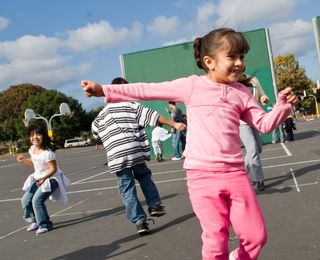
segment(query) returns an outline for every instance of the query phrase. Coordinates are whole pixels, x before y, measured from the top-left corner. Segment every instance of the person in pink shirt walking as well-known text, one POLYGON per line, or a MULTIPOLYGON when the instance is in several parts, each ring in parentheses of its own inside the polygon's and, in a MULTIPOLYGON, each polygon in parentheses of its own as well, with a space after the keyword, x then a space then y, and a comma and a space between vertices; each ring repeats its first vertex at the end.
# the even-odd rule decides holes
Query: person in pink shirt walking
POLYGON ((272 112, 266 113, 258 104, 246 86, 238 82, 244 70, 244 58, 249 49, 249 45, 243 34, 228 28, 218 28, 203 36, 194 40, 194 55, 198 67, 204 70, 206 74, 201 76, 195 75, 166 82, 154 83, 137 83, 122 85, 101 85, 93 81, 83 80, 81 86, 87 96, 105 96, 105 102, 133 101, 142 100, 170 100, 185 104, 188 118, 188 128, 186 146, 184 153, 184 168, 186 169, 188 190, 193 209, 199 220, 202 228, 202 259, 206 260, 247 259, 257 259, 261 250, 267 239, 267 234, 263 216, 254 191, 247 175, 240 145, 239 126, 240 119, 265 134, 270 132, 286 119, 290 113, 292 106, 297 104, 298 100, 291 88, 287 88, 279 93, 277 102, 272 112), (229 254, 228 242, 230 225, 239 239, 239 247, 229 254))

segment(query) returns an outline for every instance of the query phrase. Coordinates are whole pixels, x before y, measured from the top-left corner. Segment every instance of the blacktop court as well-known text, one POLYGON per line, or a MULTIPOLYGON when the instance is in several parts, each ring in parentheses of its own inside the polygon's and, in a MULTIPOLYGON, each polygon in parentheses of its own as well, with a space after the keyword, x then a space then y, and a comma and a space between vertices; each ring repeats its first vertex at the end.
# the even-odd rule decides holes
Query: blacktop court
MULTIPOLYGON (((27 225, 22 218, 20 199, 23 193, 21 188, 24 181, 33 169, 16 163, 15 158, 4 156, 0 157, 0 260, 47 260, 84 260, 88 259, 99 260, 107 259, 118 260, 182 260, 186 259, 201 260, 201 232, 199 224, 192 210, 187 193, 185 175, 181 161, 171 161, 169 157, 165 162, 150 161, 148 164, 153 172, 153 178, 158 188, 168 213, 163 217, 155 219, 155 224, 150 224, 151 231, 149 235, 141 237, 137 235, 135 226, 127 220, 116 186, 116 180, 105 165, 105 153, 102 147, 98 150, 93 147, 57 150, 58 165, 72 181, 69 191, 69 203, 65 207, 59 203, 47 202, 47 206, 55 227, 52 231, 38 236, 33 232, 26 232, 27 225)), ((257 194, 267 224, 269 239, 260 256, 260 260, 320 260, 320 118, 310 121, 298 121, 294 142, 263 145, 262 161, 264 167, 266 190, 257 194)), ((230 249, 236 248, 238 241, 231 230, 230 249)), ((139 198, 143 198, 139 188, 139 198)))

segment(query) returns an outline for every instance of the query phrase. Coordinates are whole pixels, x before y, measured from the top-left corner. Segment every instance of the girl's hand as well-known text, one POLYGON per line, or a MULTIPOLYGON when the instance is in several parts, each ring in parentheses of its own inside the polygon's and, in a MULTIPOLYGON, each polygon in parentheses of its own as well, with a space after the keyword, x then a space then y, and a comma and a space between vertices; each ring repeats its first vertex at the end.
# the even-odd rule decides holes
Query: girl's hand
POLYGON ((84 91, 86 96, 90 97, 92 96, 99 97, 104 96, 104 91, 103 93, 102 86, 100 84, 93 82, 95 81, 84 80, 82 81, 81 82, 81 87, 82 87, 84 91))
POLYGON ((18 155, 16 158, 17 162, 22 163, 23 163, 24 157, 23 155, 18 155))
POLYGON ((267 96, 265 95, 263 95, 262 97, 261 95, 260 102, 264 105, 268 104, 269 100, 267 96))
POLYGON ((294 93, 290 87, 285 88, 287 89, 282 90, 279 94, 285 95, 287 100, 287 103, 292 103, 290 104, 294 106, 297 105, 299 103, 299 99, 298 98, 294 93))
POLYGON ((39 188, 45 180, 45 178, 42 178, 38 180, 37 179, 36 183, 39 188))
POLYGON ((174 125, 174 128, 179 131, 182 131, 186 129, 186 125, 185 124, 176 122, 174 125))

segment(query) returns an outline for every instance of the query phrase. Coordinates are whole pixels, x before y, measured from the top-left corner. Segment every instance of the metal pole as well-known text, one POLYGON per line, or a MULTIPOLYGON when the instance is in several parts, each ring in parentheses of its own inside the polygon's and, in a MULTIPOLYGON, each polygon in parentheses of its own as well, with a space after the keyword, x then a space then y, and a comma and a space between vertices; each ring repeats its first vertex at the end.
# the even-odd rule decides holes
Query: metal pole
POLYGON ((270 38, 269 31, 268 29, 265 29, 265 33, 267 45, 268 52, 269 56, 269 60, 270 64, 271 72, 272 79, 274 91, 275 100, 277 100, 278 90, 276 80, 275 66, 274 65, 272 49, 270 38))
POLYGON ((48 127, 48 134, 51 139, 53 135, 52 127, 51 123, 53 118, 59 116, 63 115, 60 113, 59 113, 57 114, 52 115, 50 119, 49 118, 48 127))
POLYGON ((307 96, 310 96, 314 98, 315 102, 315 104, 317 116, 319 119, 320 115, 318 105, 316 96, 312 94, 309 94, 308 92, 307 96))
POLYGON ((315 37, 317 50, 318 58, 320 64, 320 36, 318 22, 317 20, 320 19, 319 15, 318 17, 315 17, 311 20, 313 20, 313 24, 315 37))
POLYGON ((47 126, 48 132, 48 134, 51 128, 49 125, 49 123, 47 119, 39 115, 36 115, 38 116, 34 119, 41 119, 45 121, 47 126))

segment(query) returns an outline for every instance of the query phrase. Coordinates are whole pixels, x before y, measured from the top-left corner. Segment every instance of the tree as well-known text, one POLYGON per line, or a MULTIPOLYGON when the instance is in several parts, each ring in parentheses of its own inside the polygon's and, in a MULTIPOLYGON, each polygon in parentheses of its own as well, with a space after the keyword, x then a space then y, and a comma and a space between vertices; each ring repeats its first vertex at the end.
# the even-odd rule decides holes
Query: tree
MULTIPOLYGON (((283 56, 281 55, 277 56, 274 61, 275 65, 276 77, 276 81, 278 89, 279 90, 285 89, 287 87, 291 87, 297 96, 304 96, 304 90, 309 93, 313 93, 312 89, 316 87, 316 84, 313 82, 306 76, 304 68, 300 67, 299 62, 295 58, 293 54, 288 54, 283 56)), ((314 104, 314 100, 313 102, 312 99, 303 99, 299 104, 297 108, 303 107, 308 108, 314 104)))
MULTIPOLYGON (((15 85, 10 87, 6 90, 0 93, 0 141, 3 142, 11 140, 17 140, 19 137, 17 133, 16 128, 18 122, 17 119, 22 120, 21 114, 21 107, 22 103, 28 99, 28 97, 38 93, 42 92, 46 89, 40 86, 26 83, 26 84, 15 85)), ((22 125, 22 121, 20 122, 22 125)))

